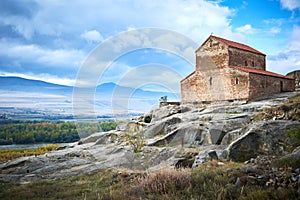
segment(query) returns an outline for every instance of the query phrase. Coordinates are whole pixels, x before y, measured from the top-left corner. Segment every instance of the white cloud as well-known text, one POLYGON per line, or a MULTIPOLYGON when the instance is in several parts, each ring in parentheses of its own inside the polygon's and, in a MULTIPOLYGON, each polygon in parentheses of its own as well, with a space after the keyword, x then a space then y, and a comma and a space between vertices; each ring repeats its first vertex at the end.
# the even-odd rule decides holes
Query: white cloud
POLYGON ((108 82, 118 82, 120 78, 130 70, 134 68, 130 66, 123 63, 117 62, 113 62, 109 67, 99 79, 100 83, 97 84, 100 84, 108 82))
POLYGON ((82 51, 77 50, 55 49, 55 50, 43 48, 37 45, 31 44, 23 44, 15 43, 3 40, 0 40, 0 56, 4 56, 12 59, 16 59, 20 62, 34 62, 43 65, 48 65, 58 67, 69 67, 71 68, 80 66, 81 63, 85 55, 82 51))
POLYGON ((146 27, 155 27, 166 28, 186 34, 196 40, 203 41, 211 32, 225 36, 229 31, 232 35, 229 17, 235 12, 227 7, 218 6, 218 4, 202 0, 196 1, 190 0, 186 1, 176 0, 167 0, 163 2, 159 0, 148 1, 128 0, 107 1, 99 3, 99 0, 92 0, 87 3, 80 0, 73 0, 71 4, 69 1, 38 1, 38 12, 29 19, 25 19, 17 16, 7 16, 0 19, 4 24, 13 26, 18 33, 22 34, 25 38, 30 39, 36 34, 55 36, 60 36, 66 34, 76 34, 81 35, 83 30, 93 30, 86 38, 99 41, 98 35, 102 36, 98 31, 110 35, 120 31, 124 31, 133 26, 137 28, 146 27), (100 34, 97 34, 95 30, 100 34))
POLYGON ((300 26, 295 25, 293 28, 293 30, 290 44, 291 46, 290 48, 294 50, 296 50, 300 51, 300 39, 299 41, 300 35, 300 26))
POLYGON ((236 28, 237 31, 241 33, 248 34, 254 34, 258 32, 258 30, 254 28, 253 28, 251 24, 246 24, 246 25, 236 28))
POLYGON ((269 31, 269 33, 273 34, 277 34, 281 32, 281 28, 277 27, 272 27, 269 31))
POLYGON ((103 39, 102 35, 97 31, 96 30, 92 30, 90 31, 86 31, 80 35, 83 38, 89 42, 101 42, 103 39))
POLYGON ((271 55, 267 57, 268 61, 268 69, 282 74, 286 74, 289 72, 300 69, 300 40, 299 42, 300 34, 300 27, 298 26, 294 26, 293 29, 290 40, 287 45, 285 49, 286 50, 281 51, 274 55, 271 55))
MULTIPOLYGON (((116 82, 127 73, 128 70, 133 68, 127 65, 115 61, 121 56, 124 57, 131 53, 131 52, 146 48, 150 48, 168 51, 175 55, 183 57, 191 63, 194 63, 195 57, 194 50, 199 46, 190 39, 176 32, 159 29, 149 28, 136 30, 121 33, 114 37, 106 40, 87 57, 78 74, 78 83, 86 85, 95 85, 100 77, 102 82, 108 82, 112 81, 116 82), (109 66, 110 62, 114 62, 113 64, 109 66)), ((145 76, 140 76, 137 73, 130 81, 133 82, 141 78, 145 80, 145 76)), ((155 71, 159 76, 161 75, 159 71, 155 71)), ((171 79, 166 79, 162 76, 164 80, 171 81, 171 79)), ((154 76, 150 77, 155 81, 154 76)), ((132 56, 131 59, 135 59, 132 56)))
POLYGON ((272 27, 268 29, 265 29, 265 30, 252 27, 252 25, 250 24, 246 24, 246 25, 236 28, 236 31, 242 34, 247 34, 245 35, 250 34, 277 34, 281 32, 281 28, 277 26, 272 27))
POLYGON ((299 9, 300 9, 300 1, 298 0, 280 0, 280 4, 281 3, 283 8, 286 8, 290 10, 299 9))
POLYGON ((167 66, 156 64, 150 64, 148 65, 143 65, 136 68, 132 68, 132 69, 123 74, 119 82, 119 84, 125 86, 135 88, 138 86, 150 84, 158 84, 166 86, 166 88, 176 88, 176 92, 178 93, 180 89, 180 81, 183 77, 179 74, 173 69, 167 66), (167 79, 165 78, 168 77, 167 79))
POLYGON ((243 9, 247 8, 248 4, 248 2, 247 1, 243 1, 242 4, 241 9, 243 9))

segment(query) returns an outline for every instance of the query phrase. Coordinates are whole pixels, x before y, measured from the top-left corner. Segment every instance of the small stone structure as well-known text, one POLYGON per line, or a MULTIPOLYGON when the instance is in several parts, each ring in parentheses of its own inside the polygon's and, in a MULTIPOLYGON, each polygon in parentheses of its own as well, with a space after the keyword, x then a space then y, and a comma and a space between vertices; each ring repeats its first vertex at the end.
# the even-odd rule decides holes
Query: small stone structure
POLYGON ((291 72, 286 75, 287 76, 291 78, 295 79, 295 86, 296 88, 300 88, 300 70, 296 70, 292 72, 291 72))
POLYGON ((266 55, 257 50, 256 50, 249 46, 211 35, 196 51, 196 70, 181 81, 181 87, 182 103, 197 103, 221 101, 249 100, 268 95, 288 91, 294 91, 295 89, 294 79, 290 77, 285 76, 271 72, 266 71, 266 55))
POLYGON ((174 105, 179 106, 180 104, 180 102, 160 102, 159 106, 161 107, 170 105, 174 105))

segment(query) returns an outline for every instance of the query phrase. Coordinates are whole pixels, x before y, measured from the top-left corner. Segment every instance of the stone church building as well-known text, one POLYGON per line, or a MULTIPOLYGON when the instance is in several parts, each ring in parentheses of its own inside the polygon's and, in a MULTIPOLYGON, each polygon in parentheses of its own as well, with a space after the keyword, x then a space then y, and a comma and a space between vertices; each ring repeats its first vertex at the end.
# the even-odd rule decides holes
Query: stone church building
POLYGON ((251 100, 266 95, 288 91, 295 91, 295 80, 292 78, 268 71, 266 71, 266 55, 263 53, 249 46, 211 35, 196 51, 196 70, 181 81, 181 87, 182 103, 201 103, 217 101, 251 100))

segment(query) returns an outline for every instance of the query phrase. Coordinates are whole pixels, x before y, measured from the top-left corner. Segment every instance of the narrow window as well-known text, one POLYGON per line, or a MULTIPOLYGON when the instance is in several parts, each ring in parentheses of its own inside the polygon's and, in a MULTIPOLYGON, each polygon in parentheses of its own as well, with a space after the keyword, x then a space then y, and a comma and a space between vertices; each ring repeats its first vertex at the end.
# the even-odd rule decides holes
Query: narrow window
POLYGON ((245 62, 245 66, 248 66, 248 62, 246 60, 245 62))
POLYGON ((252 63, 252 67, 256 66, 255 65, 253 60, 252 63))
POLYGON ((235 81, 236 86, 238 83, 239 85, 239 80, 236 76, 235 81))
POLYGON ((209 80, 210 84, 211 86, 212 84, 212 78, 211 76, 209 80))

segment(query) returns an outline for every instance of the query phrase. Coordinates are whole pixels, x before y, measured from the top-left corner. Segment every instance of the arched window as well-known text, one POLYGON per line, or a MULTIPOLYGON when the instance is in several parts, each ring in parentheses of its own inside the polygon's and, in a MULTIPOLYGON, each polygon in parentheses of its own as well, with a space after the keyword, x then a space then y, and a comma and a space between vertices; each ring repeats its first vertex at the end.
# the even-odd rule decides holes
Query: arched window
POLYGON ((255 65, 253 60, 252 63, 252 67, 256 66, 255 65))
POLYGON ((248 62, 246 60, 245 62, 245 66, 248 66, 248 62))
POLYGON ((209 80, 211 86, 212 84, 212 80, 213 82, 212 78, 211 76, 209 80))
POLYGON ((239 85, 239 80, 236 76, 235 81, 236 86, 238 83, 239 85))

